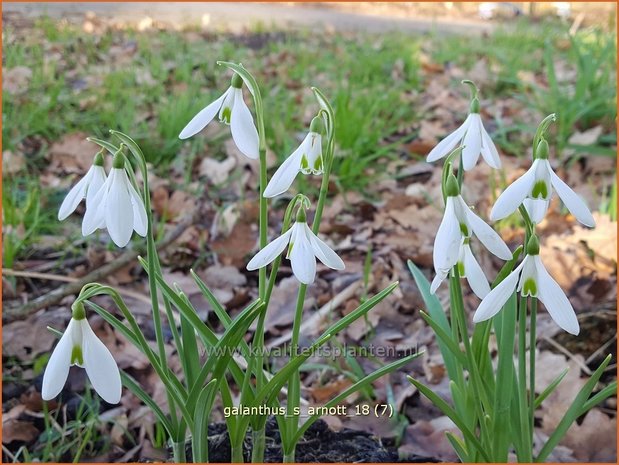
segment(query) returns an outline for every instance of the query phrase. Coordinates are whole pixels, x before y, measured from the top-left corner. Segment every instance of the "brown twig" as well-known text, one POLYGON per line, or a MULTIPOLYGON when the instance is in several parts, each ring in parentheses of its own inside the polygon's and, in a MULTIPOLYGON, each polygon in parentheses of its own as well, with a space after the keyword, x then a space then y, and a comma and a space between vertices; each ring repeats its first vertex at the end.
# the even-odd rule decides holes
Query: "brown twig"
MULTIPOLYGON (((135 261, 137 257, 140 253, 144 253, 144 246, 135 250, 130 250, 125 252, 113 261, 106 264, 94 270, 83 277, 78 279, 39 297, 19 307, 7 307, 3 309, 2 318, 4 322, 9 322, 26 317, 40 309, 54 305, 61 301, 66 296, 79 293, 82 287, 89 283, 99 281, 105 277, 135 261)), ((162 250, 174 242, 185 231, 187 227, 193 223, 197 215, 197 210, 195 213, 187 215, 181 219, 175 228, 158 243, 158 250, 162 250)))

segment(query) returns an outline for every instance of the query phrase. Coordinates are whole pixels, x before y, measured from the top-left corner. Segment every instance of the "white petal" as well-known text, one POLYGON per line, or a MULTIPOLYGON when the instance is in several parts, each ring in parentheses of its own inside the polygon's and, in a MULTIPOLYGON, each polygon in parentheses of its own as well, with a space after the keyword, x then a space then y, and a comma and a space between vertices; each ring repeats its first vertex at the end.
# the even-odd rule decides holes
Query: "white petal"
POLYGON ((524 200, 530 193, 534 185, 535 179, 536 160, 528 171, 506 188, 504 192, 499 197, 491 210, 490 217, 491 221, 496 221, 506 217, 512 213, 522 204, 524 200))
POLYGON ((481 134, 481 119, 479 114, 470 114, 471 122, 462 143, 464 147, 462 153, 463 168, 468 171, 472 169, 476 164, 480 154, 482 141, 481 134))
POLYGON ((325 243, 313 233, 309 227, 305 223, 305 231, 316 257, 325 265, 332 269, 339 270, 343 270, 345 267, 344 263, 338 255, 325 243))
POLYGON ((572 306, 565 294, 558 284, 549 274, 541 261, 539 255, 534 257, 537 272, 538 298, 544 305, 555 322, 563 329, 569 333, 575 335, 579 335, 579 323, 572 306))
POLYGON ((223 95, 200 111, 184 128, 179 135, 179 139, 186 139, 201 131, 207 124, 211 122, 221 107, 224 99, 230 90, 230 87, 223 95))
POLYGON ((316 133, 310 132, 306 138, 306 145, 309 168, 312 174, 320 174, 323 172, 322 159, 322 139, 320 134, 316 133), (315 166, 320 159, 321 163, 319 167, 315 166))
POLYGON ((91 167, 86 174, 69 192, 61 204, 58 214, 58 220, 61 221, 68 217, 72 213, 73 213, 81 201, 86 195, 87 189, 93 174, 93 167, 91 167))
POLYGON ((115 174, 114 182, 111 185, 107 197, 105 208, 105 223, 111 238, 116 245, 120 247, 126 246, 130 240, 133 232, 134 217, 132 204, 128 186, 129 180, 124 169, 113 169, 112 170, 115 174))
POLYGON ((86 196, 86 207, 92 206, 93 200, 99 191, 103 186, 107 178, 105 170, 102 166, 93 166, 93 174, 91 178, 87 189, 86 196))
POLYGON ((485 129, 481 123, 481 130, 482 142, 481 153, 485 161, 493 168, 498 169, 501 167, 501 163, 500 158, 498 152, 494 143, 485 129))
POLYGON ((459 222, 455 214, 454 201, 455 197, 447 197, 444 215, 440 225, 434 242, 433 253, 433 261, 435 270, 449 270, 456 264, 459 254, 460 246, 463 239, 459 222))
POLYGON ((84 367, 92 385, 96 392, 107 402, 111 404, 115 404, 119 402, 121 398, 122 387, 119 369, 111 353, 103 343, 95 334, 85 319, 79 321, 82 327, 84 367))
POLYGON ((283 252, 289 242, 291 234, 296 225, 295 225, 279 237, 268 244, 253 257, 247 265, 247 270, 252 271, 263 267, 270 263, 283 252))
POLYGON ((475 235, 490 252, 496 256, 504 260, 508 260, 512 258, 512 254, 507 246, 496 231, 468 208, 466 210, 468 224, 475 235))
POLYGON ((113 168, 110 175, 106 180, 104 184, 93 197, 91 202, 87 202, 87 207, 82 224, 82 235, 86 236, 92 233, 97 229, 105 227, 105 207, 109 190, 116 176, 115 170, 113 168))
POLYGON ((71 319, 68 326, 54 350, 49 360, 44 373, 42 385, 42 399, 47 400, 53 399, 60 393, 67 379, 71 363, 71 356, 74 343, 74 332, 76 323, 75 320, 71 319))
POLYGON ((528 258, 528 255, 520 265, 493 289, 490 291, 482 301, 476 311, 473 317, 473 321, 476 323, 487 320, 495 315, 501 310, 503 306, 514 292, 518 283, 518 279, 523 265, 528 258))
POLYGON ((465 276, 473 292, 482 300, 490 291, 490 287, 487 279, 479 264, 473 255, 469 245, 465 243, 463 256, 465 276))
POLYGON ((430 291, 431 294, 435 294, 436 291, 440 286, 447 276, 449 272, 449 271, 442 270, 438 270, 431 284, 430 291))
POLYGON ((143 202, 139 194, 136 190, 131 182, 128 182, 129 193, 133 209, 133 214, 134 222, 133 227, 136 233, 143 237, 147 236, 147 216, 145 207, 143 202))
POLYGON ((433 162, 444 157, 450 153, 462 138, 470 123, 470 114, 462 125, 453 132, 438 143, 430 152, 427 157, 427 162, 433 162))
POLYGON ((548 209, 549 204, 549 200, 537 199, 533 199, 527 198, 522 202, 532 221, 536 224, 541 222, 545 216, 548 209))
POLYGON ((551 181, 552 185, 567 208, 576 218, 580 222, 586 226, 591 227, 595 227, 595 221, 590 211, 582 199, 563 181, 551 170, 550 171, 551 181))
POLYGON ((316 259, 310 243, 310 241, 305 232, 300 226, 290 253, 290 260, 292 265, 292 269, 295 276, 302 284, 310 284, 314 282, 316 271, 316 259))
POLYGON ((264 197, 269 198, 281 194, 289 189, 300 169, 305 143, 305 139, 301 144, 281 165, 274 174, 264 191, 264 197))
POLYGON ((249 158, 256 159, 259 157, 259 140, 257 131, 250 110, 244 102, 241 89, 234 89, 235 94, 234 106, 232 110, 230 127, 233 139, 241 152, 249 158))

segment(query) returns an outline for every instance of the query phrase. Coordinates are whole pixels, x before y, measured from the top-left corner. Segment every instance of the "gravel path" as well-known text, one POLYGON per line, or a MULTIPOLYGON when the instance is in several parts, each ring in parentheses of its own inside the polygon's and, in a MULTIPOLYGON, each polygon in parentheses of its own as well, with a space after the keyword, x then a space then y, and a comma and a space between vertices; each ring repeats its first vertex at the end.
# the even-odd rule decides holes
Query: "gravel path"
POLYGON ((225 27, 231 29, 239 29, 260 22, 267 26, 273 24, 282 27, 322 27, 340 30, 362 30, 375 33, 395 31, 419 33, 437 30, 442 33, 479 34, 494 29, 492 24, 475 21, 469 22, 451 18, 433 20, 424 18, 417 19, 385 16, 375 16, 346 12, 314 5, 310 6, 269 3, 242 3, 238 2, 204 3, 136 3, 132 2, 114 3, 71 3, 67 2, 49 3, 10 3, 4 2, 2 8, 5 13, 20 13, 28 17, 47 15, 53 18, 65 18, 71 20, 80 20, 87 12, 92 12, 101 17, 125 21, 139 21, 147 16, 154 20, 176 25, 205 24, 209 27, 225 27))

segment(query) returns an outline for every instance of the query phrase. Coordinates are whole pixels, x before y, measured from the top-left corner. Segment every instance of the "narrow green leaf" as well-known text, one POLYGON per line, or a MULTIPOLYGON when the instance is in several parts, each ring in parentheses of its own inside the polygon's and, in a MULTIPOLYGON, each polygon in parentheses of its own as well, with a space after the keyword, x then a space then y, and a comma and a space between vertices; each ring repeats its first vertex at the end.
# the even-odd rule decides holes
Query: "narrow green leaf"
MULTIPOLYGON (((380 368, 358 381, 324 404, 324 407, 330 408, 337 405, 351 395, 369 385, 379 378, 383 376, 399 369, 422 354, 423 352, 412 354, 401 359, 390 363, 380 368)), ((309 417, 305 423, 299 428, 292 439, 292 443, 297 443, 302 437, 307 430, 314 422, 320 418, 320 415, 314 415, 309 417)))
POLYGON ((476 436, 470 430, 465 423, 451 407, 439 396, 426 386, 410 376, 407 376, 410 382, 438 408, 456 424, 468 442, 469 441, 474 446, 486 462, 492 462, 476 436))
POLYGON ((539 408, 542 404, 545 399, 553 392, 567 374, 570 368, 567 368, 561 372, 537 397, 534 404, 535 409, 539 408))
POLYGON ((192 442, 193 458, 194 463, 208 463, 208 427, 212 406, 217 390, 217 380, 213 379, 206 385, 202 389, 198 397, 197 403, 195 407, 194 433, 192 442))
POLYGON ((445 434, 450 443, 456 452, 462 463, 469 463, 472 461, 468 457, 468 455, 466 451, 466 447, 462 440, 449 431, 448 430, 445 434))
POLYGON ((617 381, 615 380, 599 392, 590 398, 583 406, 579 415, 579 417, 597 405, 602 402, 607 398, 617 393, 617 381))
MULTIPOLYGON (((421 271, 410 259, 407 263, 428 310, 428 313, 435 324, 442 329, 442 334, 447 335, 452 334, 452 330, 441 304, 437 297, 430 293, 430 284, 421 271)), ((447 344, 445 343, 443 338, 439 337, 437 341, 450 379, 453 380, 458 380, 461 376, 462 369, 458 362, 457 357, 447 344)), ((452 340, 453 344, 451 345, 452 349, 458 343, 452 340)))
POLYGON ((133 378, 124 371, 120 370, 121 379, 124 386, 128 389, 145 404, 151 409, 157 418, 162 424, 170 436, 174 438, 175 433, 169 420, 166 415, 157 404, 139 385, 133 378))
POLYGON ((572 424, 580 415, 591 393, 598 382, 602 374, 610 362, 612 357, 610 354, 602 363, 591 376, 579 392, 570 407, 564 415, 562 419, 549 438, 536 458, 535 462, 544 462, 559 443, 572 424))

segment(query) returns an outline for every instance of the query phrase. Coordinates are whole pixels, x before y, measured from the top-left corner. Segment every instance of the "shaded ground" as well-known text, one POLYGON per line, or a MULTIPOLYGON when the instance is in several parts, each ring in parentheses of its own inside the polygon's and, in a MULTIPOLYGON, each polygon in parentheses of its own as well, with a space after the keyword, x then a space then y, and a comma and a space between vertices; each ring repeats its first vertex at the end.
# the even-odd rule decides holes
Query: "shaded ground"
MULTIPOLYGON (((46 415, 40 396, 41 373, 55 338, 44 327, 65 327, 74 293, 66 291, 64 280, 79 280, 113 263, 120 264, 96 279, 119 287, 149 338, 153 338, 145 276, 132 255, 140 247, 137 239, 125 252, 111 246, 105 234, 82 238, 79 229, 83 209, 62 224, 54 219, 62 197, 89 166, 96 149, 83 139, 90 134, 105 138, 109 128, 117 128, 137 138, 151 161, 154 211, 163 237, 180 229, 180 234, 161 255, 167 281, 178 283, 206 321, 215 322, 208 304, 186 272, 192 266, 233 315, 256 295, 256 274, 245 271, 246 260, 256 249, 256 165, 237 153, 226 127, 215 125, 189 142, 178 141, 176 135, 191 116, 229 84, 214 61, 227 56, 242 62, 255 73, 268 99, 267 120, 270 172, 298 143, 316 109, 307 86, 318 85, 333 100, 338 115, 337 162, 321 233, 343 258, 347 269, 340 274, 319 266, 317 280, 308 293, 302 343, 393 280, 401 283, 395 294, 339 337, 339 344, 387 347, 395 357, 414 349, 427 352, 403 371, 376 382, 372 389, 349 400, 350 405, 391 402, 399 414, 392 422, 364 417, 326 417, 329 427, 359 429, 399 446, 399 454, 455 460, 443 433, 454 426, 413 389, 404 376, 412 374, 448 398, 448 380, 432 333, 419 316, 422 300, 404 264, 410 258, 431 277, 432 242, 441 217, 440 166, 427 164, 423 158, 437 141, 460 124, 468 109, 468 95, 458 82, 465 77, 475 80, 482 91, 482 116, 500 151, 505 169, 495 172, 482 165, 467 175, 465 197, 485 217, 498 192, 530 166, 530 144, 535 124, 546 114, 557 110, 562 118, 552 140, 552 161, 560 176, 580 193, 595 212, 596 230, 581 228, 556 200, 541 227, 543 261, 573 301, 583 332, 578 339, 559 332, 543 309, 539 314, 538 385, 541 390, 566 366, 572 368, 556 394, 547 400, 536 421, 540 438, 552 431, 587 374, 606 353, 616 352, 616 232, 614 40, 606 33, 586 29, 571 37, 553 23, 533 30, 526 24, 482 38, 334 33, 319 34, 253 29, 231 32, 157 30, 157 24, 118 27, 97 16, 80 20, 77 28, 10 15, 4 36, 3 127, 3 305, 3 449, 5 461, 67 461, 80 454, 91 461, 167 459, 160 428, 145 407, 127 391, 120 406, 106 406, 88 392, 83 371, 75 370, 59 401, 48 404, 52 415, 46 415), (58 299, 44 306, 31 304, 59 290, 58 299), (582 100, 569 105, 578 86, 587 89, 582 100), (586 73, 593 59, 600 60, 593 77, 586 73), (587 56, 587 68, 578 68, 579 56, 587 56), (558 82, 547 78, 552 66, 558 82)), ((611 399, 573 428, 553 460, 615 460, 616 400, 611 399)), ((377 365, 370 360, 313 360, 315 368, 303 374, 303 398, 319 406, 377 365)), ((161 403, 165 394, 147 362, 127 341, 95 316, 90 321, 124 370, 133 376, 161 403)), ((274 348, 288 341, 297 284, 285 259, 266 324, 266 343, 274 348)), ((495 225, 512 249, 522 241, 523 230, 515 217, 495 225)), ((275 202, 271 211, 269 237, 278 234, 285 202, 275 202)), ((298 186, 314 198, 319 180, 306 177, 298 186)), ((478 249, 484 269, 496 271, 501 264, 478 249)), ((465 302, 470 313, 479 302, 469 291, 465 302)), ((601 383, 615 379, 615 360, 601 383)), ((178 370, 178 359, 172 353, 169 365, 178 370)), ((114 312, 112 303, 102 298, 99 303, 114 312)), ((217 409, 212 420, 221 421, 222 413, 217 409)), ((273 357, 275 370, 283 362, 273 357)), ((438 292, 447 301, 446 287, 438 292)))

